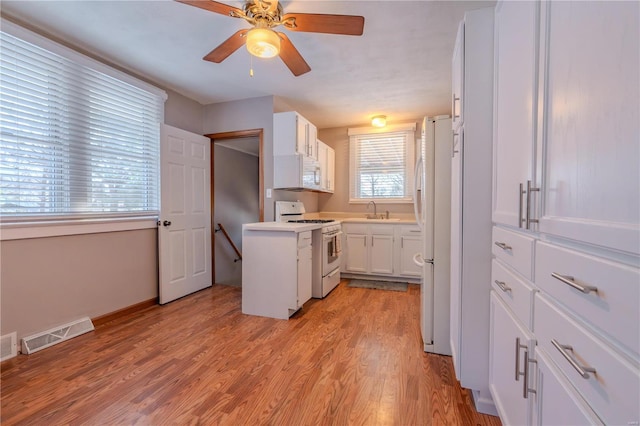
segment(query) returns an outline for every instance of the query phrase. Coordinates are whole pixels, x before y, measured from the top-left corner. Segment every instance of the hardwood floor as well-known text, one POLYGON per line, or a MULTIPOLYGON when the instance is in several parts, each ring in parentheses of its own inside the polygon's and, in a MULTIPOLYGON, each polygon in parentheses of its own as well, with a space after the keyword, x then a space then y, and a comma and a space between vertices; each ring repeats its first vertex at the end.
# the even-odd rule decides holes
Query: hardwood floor
POLYGON ((455 379, 451 358, 422 352, 419 325, 419 286, 412 285, 404 292, 349 288, 344 281, 325 299, 310 301, 288 321, 250 316, 241 313, 241 289, 219 285, 163 306, 155 306, 99 326, 95 331, 28 356, 21 355, 1 364, 1 425, 26 424, 48 425, 71 424, 114 425, 118 424, 329 425, 500 425, 498 417, 477 414, 467 391, 460 388, 455 379))

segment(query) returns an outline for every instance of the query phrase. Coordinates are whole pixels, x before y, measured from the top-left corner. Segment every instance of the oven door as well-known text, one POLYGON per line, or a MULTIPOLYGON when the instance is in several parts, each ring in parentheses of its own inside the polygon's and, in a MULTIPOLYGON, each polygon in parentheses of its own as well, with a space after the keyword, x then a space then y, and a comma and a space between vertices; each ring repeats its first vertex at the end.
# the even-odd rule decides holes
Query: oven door
POLYGON ((332 272, 340 266, 341 247, 342 245, 341 238, 342 240, 342 231, 339 231, 331 233, 323 234, 323 266, 322 271, 324 276, 332 272))

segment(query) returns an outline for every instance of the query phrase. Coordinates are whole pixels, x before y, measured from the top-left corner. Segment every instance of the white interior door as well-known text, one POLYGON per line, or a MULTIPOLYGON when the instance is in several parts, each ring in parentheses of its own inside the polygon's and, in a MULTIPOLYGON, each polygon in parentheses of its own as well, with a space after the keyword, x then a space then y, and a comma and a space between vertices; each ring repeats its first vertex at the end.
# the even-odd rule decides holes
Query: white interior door
POLYGON ((159 222, 159 260, 160 266, 159 289, 159 303, 164 304, 212 285, 211 256, 211 193, 210 142, 208 138, 163 124, 161 132, 161 208, 159 222))

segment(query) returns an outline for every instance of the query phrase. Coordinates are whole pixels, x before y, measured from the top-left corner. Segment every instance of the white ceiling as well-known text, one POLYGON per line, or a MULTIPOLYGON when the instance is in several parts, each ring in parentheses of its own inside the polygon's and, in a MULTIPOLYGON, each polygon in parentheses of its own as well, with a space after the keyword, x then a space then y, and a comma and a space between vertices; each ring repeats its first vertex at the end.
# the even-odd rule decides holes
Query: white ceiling
MULTIPOLYGON (((313 70, 296 78, 279 59, 253 60, 254 77, 249 76, 250 54, 242 47, 219 65, 200 59, 239 29, 249 26, 244 20, 228 17, 172 1, 2 1, 3 16, 85 51, 204 104, 272 95, 277 97, 276 107, 280 110, 296 109, 319 128, 340 127, 367 123, 374 114, 386 114, 390 123, 432 115, 446 114, 450 112, 451 74, 451 57, 458 24, 465 11, 494 5, 494 1, 370 1, 297 0, 281 2, 285 12, 323 13, 360 15, 365 17, 364 34, 358 37, 284 31, 313 70)), ((242 1, 226 1, 229 5, 242 8, 242 1)))

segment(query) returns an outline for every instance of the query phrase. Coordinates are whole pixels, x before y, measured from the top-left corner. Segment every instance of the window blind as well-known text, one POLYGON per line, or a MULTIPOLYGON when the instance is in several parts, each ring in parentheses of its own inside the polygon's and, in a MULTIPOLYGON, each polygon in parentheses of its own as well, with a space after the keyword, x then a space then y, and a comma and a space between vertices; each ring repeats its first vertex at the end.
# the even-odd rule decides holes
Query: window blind
POLYGON ((410 200, 411 186, 413 179, 413 144, 414 140, 412 131, 369 134, 358 134, 350 136, 350 195, 351 201, 379 199, 402 201, 410 200))
POLYGON ((0 213, 4 216, 29 217, 103 215, 129 216, 158 213, 159 205, 159 126, 163 119, 163 97, 1 31, 0 36, 0 213))

